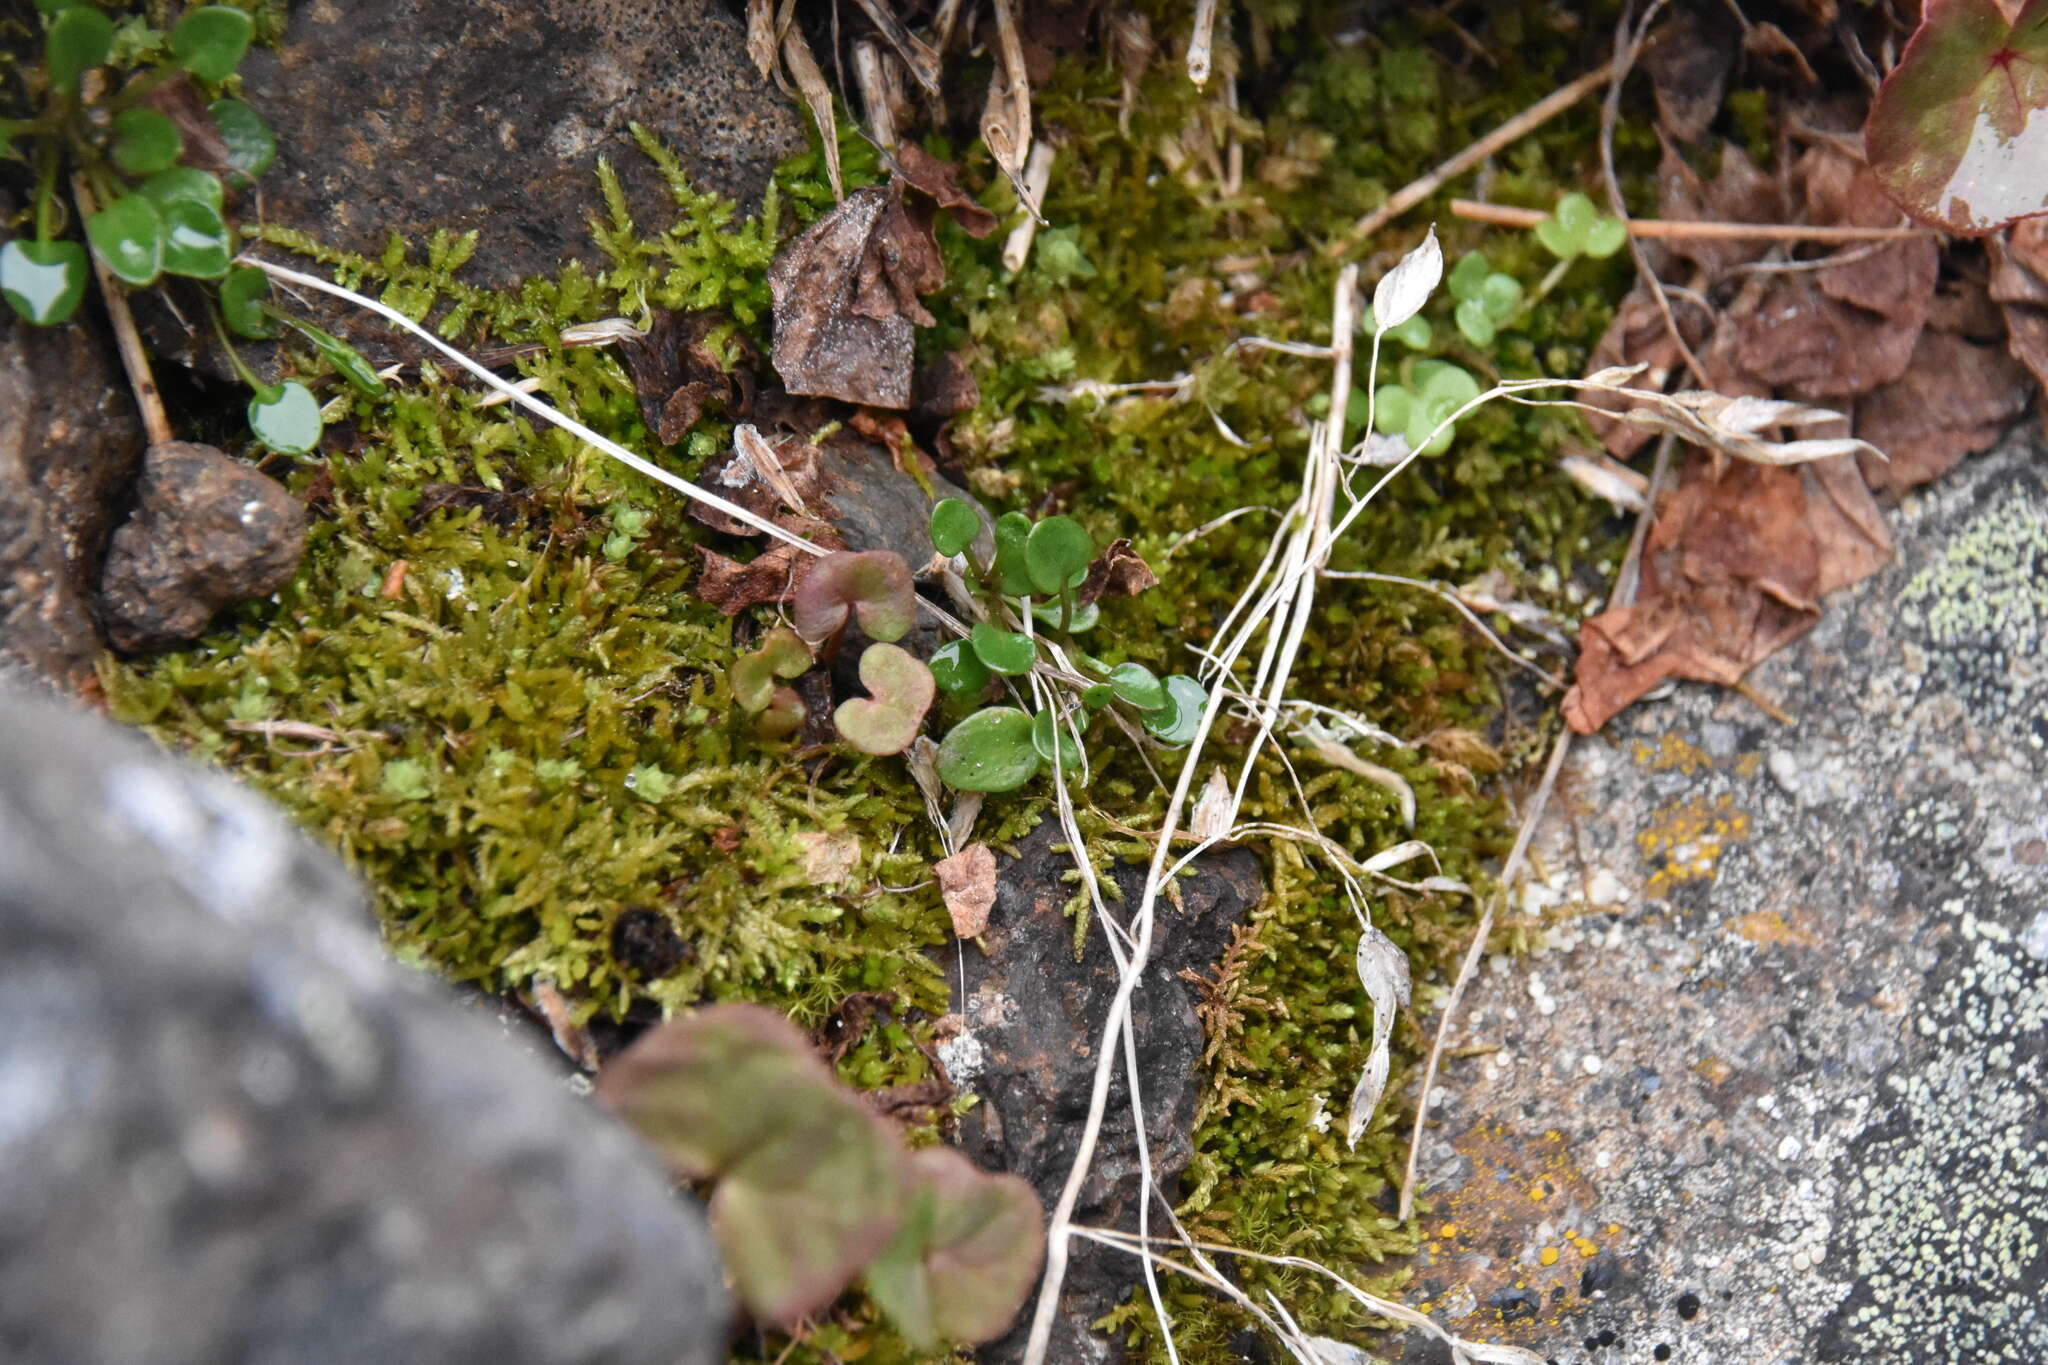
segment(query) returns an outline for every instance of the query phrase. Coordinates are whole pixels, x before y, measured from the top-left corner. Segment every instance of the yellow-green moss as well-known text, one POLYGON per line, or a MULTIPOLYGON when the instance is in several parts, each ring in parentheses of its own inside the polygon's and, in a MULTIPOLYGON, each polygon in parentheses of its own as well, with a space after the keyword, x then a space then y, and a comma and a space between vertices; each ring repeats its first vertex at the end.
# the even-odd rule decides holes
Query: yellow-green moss
MULTIPOLYGON (((366 875, 396 951, 446 976, 504 990, 551 978, 589 1015, 734 997, 770 1001, 813 1025, 851 991, 885 989, 930 1016, 945 1011, 947 917, 926 869, 939 848, 901 763, 842 754, 810 767, 754 743, 727 698, 732 627, 688 590, 700 533, 666 492, 429 374, 377 401, 351 397, 350 432, 292 480, 319 508, 301 575, 276 603, 248 607, 196 649, 104 670, 117 713, 267 789, 366 875), (665 912, 690 951, 672 975, 645 983, 613 961, 611 926, 635 906, 665 912), (859 859, 845 883, 813 885, 804 835, 850 835, 859 859), (264 732, 280 719, 320 727, 331 739, 264 732)), ((1164 581, 1141 599, 1107 604, 1092 643, 1106 656, 1184 672, 1258 559, 1273 520, 1255 512, 1167 555, 1176 538, 1233 508, 1290 501, 1325 366, 1228 348, 1239 334, 1326 342, 1334 266, 1316 250, 1426 165, 1554 88, 1557 73, 1598 59, 1605 39, 1529 4, 1490 10, 1480 34, 1505 69, 1486 68, 1392 19, 1360 38, 1319 7, 1259 6, 1275 57, 1232 118, 1168 64, 1147 77, 1126 137, 1117 128, 1118 76, 1102 61, 1070 60, 1037 99, 1038 120, 1063 143, 1033 259, 1014 277, 999 266, 1000 245, 941 229, 950 277, 925 349, 967 351, 984 400, 957 428, 957 449, 981 493, 1023 508, 1058 499, 1100 538, 1130 535, 1164 581), (1163 378, 1194 372, 1192 396, 1069 402, 1041 394, 1047 384, 1163 378), (1244 149, 1244 189, 1226 198, 1213 181, 1233 135, 1244 149)), ((1357 929, 1327 872, 1278 844, 1253 930, 1208 987, 1215 1053, 1182 1211, 1197 1230, 1253 1250, 1300 1254, 1393 1288, 1415 1233, 1389 1216, 1418 1031, 1403 1021, 1387 1108, 1355 1153, 1343 1145, 1342 1109, 1365 1055, 1366 1005, 1351 963, 1357 929)), ((488 294, 454 278, 474 243, 451 237, 371 262, 270 233, 460 339, 543 343, 522 369, 586 422, 688 475, 729 436, 716 421, 660 452, 614 359, 556 344, 561 325, 654 307, 721 308, 766 341, 766 266, 778 241, 830 205, 815 152, 786 167, 760 219, 693 190, 657 146, 676 196, 674 225, 633 224, 607 175, 593 229, 611 264, 488 294)), ((1454 449, 1406 474, 1338 549, 1335 566, 1460 581, 1492 567, 1541 566, 1553 590, 1613 546, 1594 507, 1553 471, 1564 424, 1553 414, 1498 407, 1464 421, 1454 449)), ((1362 714, 1409 738, 1478 730, 1512 760, 1535 752, 1542 724, 1530 699, 1503 721, 1504 666, 1435 598, 1395 587, 1329 581, 1295 677, 1295 695, 1362 714)), ((1414 786, 1418 828, 1452 875, 1480 882, 1511 831, 1487 776, 1418 748, 1372 754, 1414 786)), ((1627 267, 1583 265, 1484 354, 1454 340, 1439 352, 1482 375, 1577 372, 1627 267)), ((1490 197, 1544 207, 1586 180, 1594 112, 1583 108, 1501 155, 1490 197)), ((1315 826, 1361 855, 1410 836, 1384 788, 1297 757, 1315 826)), ((1129 853, 1162 804, 1147 772, 1115 737, 1097 740, 1098 779, 1081 797, 1083 830, 1129 853)), ((1460 948, 1473 907, 1456 899, 1389 896, 1372 907, 1426 983, 1460 948)), ((1247 1283, 1279 1292, 1308 1329, 1352 1337, 1369 1324, 1321 1282, 1246 1265, 1247 1283)), ((922 1078, 916 1026, 870 1029, 841 1068, 864 1086, 922 1078)), ((858 1303, 787 1360, 912 1358, 858 1303)), ((1183 1360, 1222 1361, 1235 1316, 1169 1280, 1183 1360)), ((1476 244, 1527 285, 1548 265, 1528 239, 1439 222, 1451 255, 1476 244)), ((1046 803, 1031 792, 990 801, 980 831, 999 842, 1032 827, 1046 803)), ((1252 787, 1249 816, 1301 820, 1290 778, 1269 760, 1252 787)), ((1149 1353, 1150 1312, 1135 1302, 1113 1317, 1149 1353)), ((978 152, 966 164, 1000 210, 1012 197, 978 152)), ((843 137, 852 184, 877 175, 873 152, 843 137)), ((1405 248, 1427 215, 1417 210, 1376 246, 1405 248)), ((1456 337, 1442 300, 1430 310, 1440 339, 1456 337)))

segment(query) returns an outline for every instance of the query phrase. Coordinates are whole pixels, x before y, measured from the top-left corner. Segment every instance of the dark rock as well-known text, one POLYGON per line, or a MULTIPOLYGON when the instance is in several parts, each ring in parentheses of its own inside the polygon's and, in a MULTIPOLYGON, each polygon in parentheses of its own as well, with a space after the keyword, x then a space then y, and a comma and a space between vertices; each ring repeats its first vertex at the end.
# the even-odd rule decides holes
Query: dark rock
POLYGON ((704 1224, 624 1131, 567 1092, 557 1075, 488 1020, 384 959, 352 879, 246 791, 57 706, 14 693, 0 699, 0 1161, 0 1359, 86 1365, 293 1362, 297 1365, 703 1365, 724 1358, 726 1299, 704 1224))
POLYGON ((376 256, 393 230, 417 241, 437 228, 483 231, 465 278, 490 287, 558 269, 567 257, 596 261, 586 225, 597 204, 593 171, 599 155, 610 158, 643 225, 666 225, 675 209, 653 168, 632 144, 627 125, 638 121, 676 152, 696 187, 757 203, 776 164, 804 145, 797 106, 758 74, 747 57, 738 8, 710 0, 489 1, 453 6, 417 0, 315 0, 294 5, 280 51, 253 51, 245 64, 245 97, 277 127, 281 155, 262 183, 265 219, 376 256))
POLYGON ((197 637, 217 612, 231 603, 271 594, 291 578, 304 545, 305 509, 276 482, 214 448, 186 442, 167 442, 146 451, 134 515, 112 535, 101 586, 101 609, 110 642, 124 651, 168 648, 197 637))
MULTIPOLYGON (((968 955, 963 1016, 983 1059, 979 1074, 952 1078, 982 1100, 960 1123, 959 1144, 981 1167, 1015 1172, 1033 1183, 1049 1209, 1059 1197, 1078 1147, 1089 1104, 1096 1054, 1118 976, 1100 926, 1092 926, 1081 961, 1074 959, 1074 922, 1062 912, 1072 889, 1061 877, 1072 867, 1055 822, 1048 821, 1017 844, 1017 855, 1002 862, 985 953, 968 955)), ((1264 895, 1257 860, 1249 851, 1231 850, 1198 859, 1195 875, 1180 880, 1180 904, 1160 900, 1152 956, 1132 1005, 1150 1157, 1167 1192, 1189 1159, 1204 1039, 1192 987, 1179 973, 1210 968, 1223 954, 1232 930, 1264 895)), ((1131 1258, 1084 1243, 1075 1244, 1048 1359, 1076 1364, 1122 1358, 1120 1341, 1091 1334, 1087 1325, 1121 1300, 1138 1278, 1131 1258)), ((1096 1225, 1136 1226, 1141 1168, 1120 1064, 1093 1165, 1077 1206, 1077 1219, 1096 1225)), ((1029 1309, 1009 1335, 981 1351, 983 1362, 1020 1359, 1029 1309)), ((1120 866, 1113 874, 1132 908, 1145 880, 1143 867, 1120 866)))
POLYGON ((91 683, 94 658, 103 646, 89 604, 117 504, 134 478, 145 440, 133 403, 111 362, 112 348, 94 310, 85 307, 67 326, 35 329, 0 309, 0 678, 33 679, 72 693, 91 683))

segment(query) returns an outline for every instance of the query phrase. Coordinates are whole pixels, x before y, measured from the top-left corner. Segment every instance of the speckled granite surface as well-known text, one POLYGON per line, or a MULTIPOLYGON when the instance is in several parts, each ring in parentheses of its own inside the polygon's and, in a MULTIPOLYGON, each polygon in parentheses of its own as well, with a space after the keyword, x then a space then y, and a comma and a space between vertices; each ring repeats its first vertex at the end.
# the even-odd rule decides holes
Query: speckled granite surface
POLYGON ((1757 670, 1751 681, 1796 721, 1782 726, 1742 698, 1692 685, 1633 710, 1576 748, 1539 841, 1539 869, 1519 908, 1569 916, 1534 957, 1492 960, 1470 992, 1423 1153, 1429 1243, 1415 1296, 1469 1337, 1515 1340, 1562 1364, 1778 1365, 1793 1362, 2039 1362, 2048 1359, 2048 623, 2048 462, 2034 433, 2022 433, 1893 513, 1898 560, 1882 574, 1835 599, 1813 633, 1757 670))

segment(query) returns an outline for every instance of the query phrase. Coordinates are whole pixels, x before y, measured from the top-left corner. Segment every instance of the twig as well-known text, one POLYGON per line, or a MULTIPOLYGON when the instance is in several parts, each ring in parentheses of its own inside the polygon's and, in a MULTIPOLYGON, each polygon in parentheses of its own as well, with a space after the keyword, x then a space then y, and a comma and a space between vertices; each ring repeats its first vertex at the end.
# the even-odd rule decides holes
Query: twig
POLYGON ((1186 62, 1189 78, 1197 88, 1204 87, 1212 72, 1213 31, 1218 7, 1218 0, 1197 0, 1186 62))
POLYGON ((1336 258, 1351 252, 1395 217, 1432 196, 1444 184, 1554 118, 1609 81, 1611 68, 1604 66, 1583 75, 1534 104, 1394 194, 1384 205, 1358 220, 1347 233, 1323 249, 1326 256, 1336 258))
MULTIPOLYGON (((120 357, 151 447, 176 440, 122 287, 97 251, 88 253, 115 336, 120 357)), ((82 173, 73 176, 72 186, 82 222, 95 212, 94 200, 82 173)))
MULTIPOLYGON (((1871 227, 1776 224, 1624 218, 1622 222, 1632 236, 1641 238, 1832 242, 1836 243, 1881 242, 1914 237, 1941 237, 1935 230, 1906 227, 1871 227)), ((1542 211, 1467 199, 1454 199, 1449 207, 1455 217, 1507 227, 1533 228, 1552 215, 1542 211)))

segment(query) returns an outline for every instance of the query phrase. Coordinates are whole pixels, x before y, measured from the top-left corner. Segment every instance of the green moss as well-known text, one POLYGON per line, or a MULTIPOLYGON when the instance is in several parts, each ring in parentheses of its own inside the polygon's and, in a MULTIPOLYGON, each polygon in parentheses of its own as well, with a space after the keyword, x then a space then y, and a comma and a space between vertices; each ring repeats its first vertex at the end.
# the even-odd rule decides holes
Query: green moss
MULTIPOLYGON (((349 396, 351 433, 292 482, 318 509, 301 575, 276 603, 247 607, 198 649, 104 669, 117 713, 265 788, 366 874, 395 951, 452 978, 503 990, 552 979, 589 1015, 669 1010, 707 997, 763 999, 814 1025, 853 991, 892 990, 917 1019, 945 1011, 947 916, 926 870, 939 848, 901 763, 839 754, 809 765, 757 742, 726 690, 733 627, 689 592, 699 532, 670 494, 428 372, 378 400, 349 396), (613 926, 634 907, 664 914, 688 949, 679 967, 651 982, 614 954, 613 926), (805 868, 818 833, 858 841, 848 880, 820 887, 805 868)), ((1038 119, 1064 138, 1042 234, 1024 271, 1004 272, 999 247, 941 228, 950 277, 926 351, 965 350, 984 395, 954 443, 979 492, 1020 507, 1060 498, 1100 541, 1128 534, 1164 581, 1140 599, 1107 603, 1090 645, 1163 672, 1188 671, 1275 527, 1272 515, 1248 514, 1169 553, 1183 535, 1237 507, 1285 507, 1300 475, 1309 403, 1327 390, 1325 366, 1229 346, 1241 334, 1326 342, 1335 267, 1317 250, 1430 162, 1548 92, 1558 71, 1605 58, 1531 3, 1489 13, 1501 71, 1389 19, 1368 42, 1333 43, 1334 21, 1262 5, 1275 63, 1243 115, 1229 118, 1168 63, 1147 79, 1126 139, 1117 128, 1118 77, 1101 62, 1070 61, 1039 96, 1038 119), (1043 390, 1072 380, 1147 381, 1185 372, 1192 393, 1065 401, 1043 390), (1244 188, 1226 196, 1215 182, 1233 136, 1244 150, 1244 188)), ((1249 1249, 1305 1255, 1393 1290, 1414 1233, 1387 1215, 1408 1115, 1395 1102, 1353 1153, 1343 1145, 1342 1112, 1365 1054, 1368 1011, 1351 963, 1356 926, 1327 871, 1277 843, 1254 927, 1206 989, 1213 1058, 1182 1210, 1196 1230, 1249 1249)), ((677 217, 664 228, 634 222, 606 171, 592 228, 609 264, 490 294, 455 277, 475 242, 448 236, 367 261, 273 229, 266 235, 460 340, 542 344, 520 367, 584 422, 688 475, 728 438, 716 421, 660 451, 615 360, 555 343, 562 325, 657 307, 722 308, 758 343, 767 340, 766 266, 778 242, 831 204, 816 151, 786 167, 761 218, 694 190, 662 149, 642 138, 673 189, 677 217)), ((1401 477, 1337 550, 1334 566, 1460 581, 1497 566, 1543 565, 1554 585, 1614 548, 1594 507, 1553 471, 1566 426, 1553 414, 1499 407, 1462 420, 1454 449, 1401 477)), ((1539 747, 1536 720, 1502 721, 1503 666, 1441 602, 1419 591, 1329 580, 1295 675, 1294 695, 1369 717, 1407 737, 1480 730, 1512 760, 1539 747)), ((1458 341, 1446 298, 1431 305, 1440 355, 1482 375, 1576 372, 1607 319, 1626 266, 1585 264, 1482 354, 1458 341)), ((1414 786, 1418 828, 1450 874, 1480 883, 1510 835, 1499 793, 1419 747, 1371 754, 1414 786)), ((1140 856, 1162 794, 1121 737, 1092 741, 1098 771, 1079 815, 1098 852, 1140 856)), ((1315 828, 1362 855, 1410 837, 1387 790, 1295 754, 1315 828)), ((1546 207, 1586 179, 1594 112, 1587 106, 1500 157, 1492 197, 1546 207)), ((1472 907, 1458 899, 1385 896, 1373 916, 1412 956, 1424 1001, 1469 932, 1472 907)), ((926 1024, 874 1025, 845 1055, 841 1074, 865 1087, 923 1079, 926 1024)), ((788 1355, 790 1363, 914 1358, 858 1303, 788 1355)), ((1368 1324, 1322 1282, 1245 1266, 1248 1286, 1278 1291, 1309 1330, 1354 1337, 1368 1324)), ((1183 1360, 1222 1361, 1234 1315, 1169 1280, 1183 1360)), ((1530 285, 1549 263, 1524 236, 1465 228, 1437 212, 1449 256, 1482 243, 1494 264, 1530 285)), ((1030 791, 989 801, 980 836, 1000 845, 1034 826, 1047 803, 1030 791)), ((1294 779, 1269 760, 1251 787, 1247 816, 1300 822, 1294 779)), ((1388 1094, 1405 1096, 1423 1040, 1404 1019, 1388 1094)), ((878 175, 873 152, 852 135, 841 140, 850 184, 878 175)), ((1112 1319, 1153 1352, 1149 1310, 1133 1302, 1112 1319)), ((967 165, 1000 210, 1011 195, 981 155, 967 165)), ((1377 246, 1411 245, 1426 207, 1377 246)))

